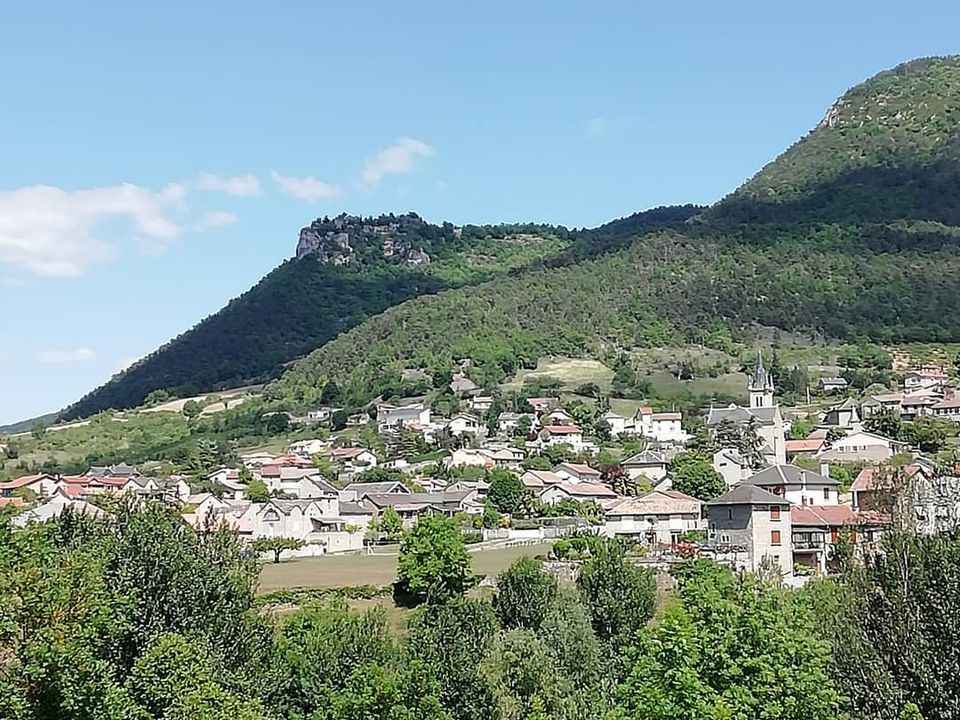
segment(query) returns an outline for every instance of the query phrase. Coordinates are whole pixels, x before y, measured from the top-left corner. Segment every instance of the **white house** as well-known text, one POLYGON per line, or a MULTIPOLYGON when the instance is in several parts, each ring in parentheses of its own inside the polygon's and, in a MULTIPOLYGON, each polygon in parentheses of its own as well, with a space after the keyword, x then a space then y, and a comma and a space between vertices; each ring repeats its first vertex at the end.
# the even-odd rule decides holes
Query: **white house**
POLYGON ((482 425, 478 417, 468 413, 458 413, 453 415, 447 425, 447 428, 451 435, 458 437, 465 435, 476 435, 480 433, 482 425))
POLYGON ((585 464, 573 463, 561 463, 553 469, 554 474, 562 478, 564 482, 576 483, 581 482, 595 483, 600 481, 601 472, 585 464))
POLYGON ((674 490, 659 491, 655 490, 637 497, 629 497, 606 503, 604 509, 606 520, 604 531, 608 537, 624 536, 633 537, 651 544, 675 544, 680 542, 684 533, 706 528, 701 520, 702 501, 674 490))
POLYGON ((16 478, 5 483, 0 483, 0 496, 5 497, 12 496, 15 490, 26 490, 32 492, 41 497, 48 497, 53 495, 56 491, 59 485, 58 480, 55 476, 44 473, 29 475, 16 478))
POLYGON ((377 406, 377 421, 379 430, 393 428, 402 425, 413 425, 428 426, 431 421, 431 410, 422 403, 417 403, 409 405, 395 406, 387 403, 383 403, 377 406))
POLYGON ((548 505, 553 505, 565 500, 570 499, 582 502, 587 501, 592 501, 600 503, 618 498, 614 491, 606 485, 598 483, 576 483, 562 482, 558 484, 547 486, 541 491, 539 497, 541 502, 548 505))
POLYGON ((856 461, 883 462, 890 459, 894 455, 907 448, 905 444, 880 435, 861 430, 853 432, 842 438, 833 441, 828 449, 819 455, 819 459, 831 461, 856 461))
POLYGON ((559 484, 563 482, 562 478, 551 471, 543 470, 526 470, 520 477, 521 482, 528 488, 537 491, 541 490, 546 487, 559 484))
POLYGON ((909 371, 904 375, 903 382, 904 391, 911 392, 921 389, 942 389, 948 379, 948 377, 941 368, 932 366, 925 366, 921 368, 909 371))
POLYGON ((492 468, 495 464, 492 458, 486 453, 478 449, 470 448, 461 448, 454 451, 442 461, 448 467, 471 467, 492 468))
POLYGON ((288 447, 288 452, 292 454, 307 458, 311 458, 315 455, 320 453, 330 446, 330 442, 319 439, 307 439, 294 442, 288 447))
POLYGON ((638 408, 633 418, 634 432, 638 435, 666 444, 683 444, 687 439, 687 435, 682 428, 682 413, 676 412, 666 412, 656 413, 649 407, 638 408))
POLYGON ((342 470, 348 474, 353 474, 360 471, 372 468, 377 466, 378 462, 376 455, 370 449, 359 447, 342 447, 340 448, 333 448, 330 453, 330 461, 341 466, 342 470))
POLYGON ((729 488, 748 478, 753 471, 747 460, 742 457, 736 449, 727 448, 716 451, 712 459, 713 469, 721 475, 729 488))
POLYGON ((470 408, 474 411, 484 413, 489 411, 493 404, 493 398, 490 396, 476 396, 471 398, 468 403, 470 408))
POLYGON ((621 466, 632 480, 648 479, 652 485, 662 480, 667 474, 668 462, 663 454, 650 450, 645 450, 631 456, 620 463, 621 466))
POLYGON ((519 426, 522 419, 526 418, 529 422, 529 427, 534 430, 539 424, 539 420, 535 414, 531 413, 525 413, 503 412, 498 417, 498 429, 501 433, 512 434, 519 426))
POLYGON ((586 447, 581 429, 574 425, 547 425, 542 428, 538 437, 542 448, 566 445, 576 452, 582 451, 586 447))
POLYGON ((793 465, 777 465, 764 469, 744 480, 742 484, 759 487, 795 505, 838 505, 839 482, 829 477, 829 468, 824 462, 819 473, 793 465))
POLYGON ((953 397, 939 401, 931 407, 932 414, 936 417, 950 419, 960 423, 960 394, 953 397))
POLYGON ((627 418, 611 410, 607 410, 600 418, 606 422, 610 429, 610 432, 613 437, 619 437, 626 434, 632 434, 634 427, 634 423, 627 418))

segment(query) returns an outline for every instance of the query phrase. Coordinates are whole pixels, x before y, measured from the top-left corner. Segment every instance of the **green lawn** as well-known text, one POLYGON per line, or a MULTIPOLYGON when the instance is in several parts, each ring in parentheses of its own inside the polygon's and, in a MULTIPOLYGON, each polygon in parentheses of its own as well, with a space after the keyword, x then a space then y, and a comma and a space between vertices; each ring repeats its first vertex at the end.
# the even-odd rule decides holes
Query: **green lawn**
MULTIPOLYGON (((396 578, 397 554, 379 554, 375 555, 333 555, 326 557, 301 558, 284 561, 278 564, 268 563, 263 566, 260 579, 260 592, 268 592, 284 588, 301 587, 335 587, 365 585, 383 586, 392 583, 396 578)), ((549 543, 535 545, 511 547, 493 550, 482 550, 471 553, 473 572, 485 575, 497 573, 509 566, 516 559, 524 555, 545 555, 551 547, 549 543)))

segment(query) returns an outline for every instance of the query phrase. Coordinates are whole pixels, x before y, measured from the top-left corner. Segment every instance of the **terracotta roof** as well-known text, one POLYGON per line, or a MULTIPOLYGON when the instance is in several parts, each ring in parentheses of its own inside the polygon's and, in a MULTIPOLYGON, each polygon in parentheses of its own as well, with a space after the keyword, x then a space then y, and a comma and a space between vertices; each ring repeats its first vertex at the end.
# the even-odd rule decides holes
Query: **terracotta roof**
POLYGON ((682 420, 682 413, 678 412, 664 412, 660 413, 652 413, 652 420, 661 420, 665 421, 682 420))
POLYGON ((18 477, 11 480, 5 483, 0 484, 0 491, 7 490, 16 489, 29 486, 43 479, 55 479, 51 475, 40 473, 42 474, 36 474, 18 477))
POLYGON ((785 446, 786 452, 790 453, 807 452, 816 452, 823 448, 825 442, 825 438, 815 438, 811 439, 792 440, 785 440, 785 446))
POLYGON ((331 452, 331 457, 339 459, 343 458, 346 459, 350 459, 356 457, 365 452, 371 452, 365 448, 359 447, 346 447, 344 448, 334 448, 331 452))
POLYGON ((652 415, 653 411, 651 407, 647 406, 643 406, 637 409, 636 413, 643 415, 652 415))
POLYGON ((946 379, 948 376, 941 369, 935 368, 920 368, 922 369, 908 371, 905 375, 912 375, 929 378, 940 379, 946 379))
POLYGON ((623 499, 607 505, 605 512, 609 516, 648 515, 663 514, 695 514, 699 516, 702 504, 700 500, 676 491, 651 491, 641 496, 623 499))
POLYGON ((799 526, 834 527, 869 524, 888 524, 887 520, 880 514, 875 512, 857 512, 847 505, 814 505, 798 506, 790 507, 791 523, 795 528, 799 526))
POLYGON ((616 493, 607 486, 599 483, 587 483, 561 483, 556 486, 563 490, 566 493, 573 496, 588 497, 601 497, 610 498, 617 497, 616 493))
POLYGON ((26 504, 24 499, 19 497, 0 497, 0 508, 8 506, 18 507, 22 507, 26 504))
MULTIPOLYGON (((878 474, 879 467, 867 466, 862 469, 852 483, 850 489, 852 491, 868 491, 878 489, 888 489, 891 485, 889 478, 882 478, 878 474)), ((922 471, 921 465, 911 464, 904 467, 904 474, 909 478, 922 471)))
POLYGON ((960 408, 960 395, 947 399, 942 400, 934 405, 933 404, 933 409, 945 409, 960 408))
POLYGON ((562 463, 558 468, 568 468, 579 474, 600 477, 601 473, 588 465, 584 464, 570 463, 562 463))
POLYGON ((568 434, 579 434, 583 431, 578 427, 573 425, 553 425, 549 426, 545 426, 543 429, 551 434, 559 435, 568 434))

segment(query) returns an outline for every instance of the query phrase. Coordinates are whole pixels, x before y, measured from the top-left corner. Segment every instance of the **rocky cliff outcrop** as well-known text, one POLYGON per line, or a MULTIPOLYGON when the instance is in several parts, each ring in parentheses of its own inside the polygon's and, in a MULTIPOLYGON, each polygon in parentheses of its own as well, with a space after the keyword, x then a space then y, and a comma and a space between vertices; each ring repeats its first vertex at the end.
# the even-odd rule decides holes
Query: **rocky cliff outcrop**
POLYGON ((432 227, 416 214, 411 213, 406 215, 383 215, 376 218, 365 218, 344 214, 331 219, 325 218, 316 220, 301 230, 296 250, 297 259, 309 258, 326 264, 341 265, 369 260, 385 259, 395 263, 413 266, 429 265, 430 257, 421 242, 425 229, 432 227))

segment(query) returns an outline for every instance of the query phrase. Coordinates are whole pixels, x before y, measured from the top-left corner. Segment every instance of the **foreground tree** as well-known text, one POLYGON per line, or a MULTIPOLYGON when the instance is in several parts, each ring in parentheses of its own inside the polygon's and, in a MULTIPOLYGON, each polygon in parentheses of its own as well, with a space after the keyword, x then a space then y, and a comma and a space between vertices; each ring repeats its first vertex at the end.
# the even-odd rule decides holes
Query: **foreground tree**
POLYGON ((421 602, 440 603, 462 594, 473 584, 469 558, 461 529, 453 519, 436 516, 428 516, 420 520, 404 537, 400 547, 398 565, 397 596, 415 604, 421 602))
POLYGON ((513 514, 525 508, 529 501, 531 494, 516 474, 504 469, 495 469, 489 473, 489 482, 488 499, 498 511, 502 513, 513 514))
POLYGON ((711 462, 704 456, 694 453, 679 453, 670 464, 673 481, 673 489, 704 501, 709 501, 726 491, 726 484, 722 476, 714 470, 711 462))
POLYGON ((498 577, 496 594, 493 600, 493 606, 501 626, 505 629, 521 628, 533 630, 538 630, 551 606, 559 594, 559 587, 555 578, 544 570, 542 562, 528 556, 522 556, 498 577))
POLYGON ((278 564, 284 550, 296 550, 303 547, 303 542, 294 538, 282 537, 271 537, 256 540, 252 543, 251 548, 257 555, 268 552, 273 552, 273 563, 278 564))

